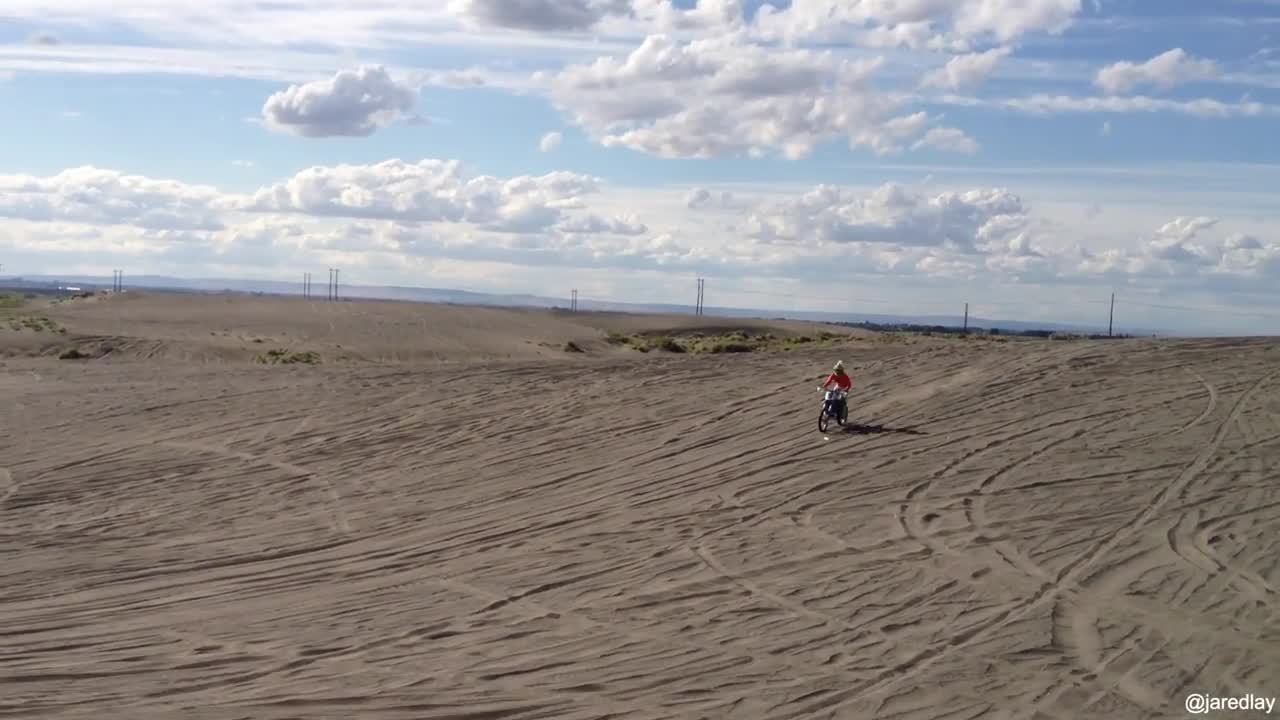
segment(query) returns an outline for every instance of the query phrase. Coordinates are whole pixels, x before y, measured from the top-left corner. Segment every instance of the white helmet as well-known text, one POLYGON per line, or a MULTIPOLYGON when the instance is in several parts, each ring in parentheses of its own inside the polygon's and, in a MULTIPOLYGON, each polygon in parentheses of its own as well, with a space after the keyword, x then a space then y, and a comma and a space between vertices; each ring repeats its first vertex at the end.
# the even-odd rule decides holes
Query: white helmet
POLYGON ((842 371, 844 367, 843 361, 837 361, 834 366, 833 370, 837 372, 842 371))

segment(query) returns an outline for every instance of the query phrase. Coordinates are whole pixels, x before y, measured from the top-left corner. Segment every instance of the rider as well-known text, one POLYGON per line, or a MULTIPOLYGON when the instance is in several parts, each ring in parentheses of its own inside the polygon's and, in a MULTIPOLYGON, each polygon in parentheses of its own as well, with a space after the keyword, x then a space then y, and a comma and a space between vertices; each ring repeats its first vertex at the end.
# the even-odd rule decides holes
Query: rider
MULTIPOLYGON (((828 390, 833 383, 840 389, 847 393, 851 390, 852 384, 850 377, 845 372, 843 361, 838 361, 834 366, 832 373, 821 386, 821 390, 828 390)), ((842 422, 847 418, 847 401, 841 398, 838 417, 840 417, 842 422)))

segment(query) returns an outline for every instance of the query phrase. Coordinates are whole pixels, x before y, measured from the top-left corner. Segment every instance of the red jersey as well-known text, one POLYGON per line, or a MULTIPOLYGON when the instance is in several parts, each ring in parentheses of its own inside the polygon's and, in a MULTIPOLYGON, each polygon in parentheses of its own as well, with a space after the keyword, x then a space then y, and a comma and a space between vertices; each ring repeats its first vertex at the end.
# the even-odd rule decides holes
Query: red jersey
POLYGON ((851 390, 851 378, 846 374, 833 373, 823 384, 824 389, 834 383, 841 389, 847 391, 851 390))

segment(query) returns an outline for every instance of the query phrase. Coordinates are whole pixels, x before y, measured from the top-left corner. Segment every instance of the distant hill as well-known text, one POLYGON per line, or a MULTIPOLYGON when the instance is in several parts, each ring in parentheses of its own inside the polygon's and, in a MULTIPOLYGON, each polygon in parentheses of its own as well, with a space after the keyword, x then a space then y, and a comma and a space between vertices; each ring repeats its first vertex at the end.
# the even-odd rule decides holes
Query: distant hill
MULTIPOLYGON (((340 285, 340 296, 346 300, 382 300, 511 307, 568 308, 568 299, 526 294, 498 294, 449 289, 390 286, 340 285)), ((821 322, 958 327, 964 323, 962 315, 903 315, 880 313, 827 312, 705 306, 704 313, 715 316, 789 319, 821 322)), ((178 292, 231 293, 258 293, 296 296, 301 294, 301 282, 290 282, 234 279, 197 279, 152 275, 126 277, 125 287, 178 292)), ((1106 326, 1044 322, 1030 322, 969 316, 969 327, 1015 331, 1045 330, 1078 333, 1106 333, 1106 326)), ((610 312, 692 314, 696 309, 692 306, 679 304, 600 302, 580 299, 579 310, 610 312)), ((111 278, 74 275, 59 276, 29 275, 0 281, 8 287, 73 285, 86 288, 110 289, 111 278)), ((312 296, 323 300, 326 295, 326 279, 313 278, 312 296)), ((1177 335, 1167 331, 1125 327, 1125 333, 1140 335, 1177 335)))

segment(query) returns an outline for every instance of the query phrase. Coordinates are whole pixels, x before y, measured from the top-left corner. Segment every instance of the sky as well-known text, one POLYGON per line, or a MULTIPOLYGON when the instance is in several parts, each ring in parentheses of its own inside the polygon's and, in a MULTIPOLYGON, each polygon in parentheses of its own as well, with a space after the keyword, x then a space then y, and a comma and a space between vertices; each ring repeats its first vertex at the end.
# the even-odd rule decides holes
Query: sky
POLYGON ((5 0, 0 24, 0 274, 163 274, 296 281, 338 267, 346 284, 437 287, 622 301, 694 303, 697 277, 706 277, 706 306, 903 314, 961 314, 1017 320, 1106 324, 1113 292, 1117 325, 1213 334, 1280 332, 1280 0, 541 0, 201 0, 5 0))

